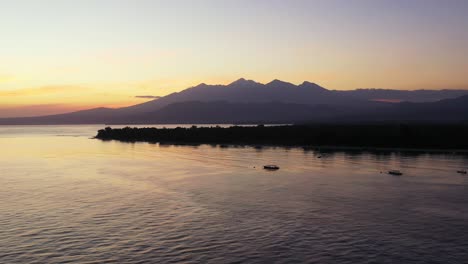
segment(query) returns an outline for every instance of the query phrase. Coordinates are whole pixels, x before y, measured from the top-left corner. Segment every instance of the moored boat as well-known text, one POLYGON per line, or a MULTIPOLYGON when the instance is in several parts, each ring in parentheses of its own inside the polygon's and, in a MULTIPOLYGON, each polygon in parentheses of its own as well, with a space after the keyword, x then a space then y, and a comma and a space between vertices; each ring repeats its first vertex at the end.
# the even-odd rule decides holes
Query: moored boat
POLYGON ((276 165, 266 165, 265 164, 264 169, 269 170, 277 170, 280 168, 276 165))
POLYGON ((387 172, 389 173, 387 174, 399 176, 403 175, 403 173, 401 171, 397 170, 391 170, 387 172))

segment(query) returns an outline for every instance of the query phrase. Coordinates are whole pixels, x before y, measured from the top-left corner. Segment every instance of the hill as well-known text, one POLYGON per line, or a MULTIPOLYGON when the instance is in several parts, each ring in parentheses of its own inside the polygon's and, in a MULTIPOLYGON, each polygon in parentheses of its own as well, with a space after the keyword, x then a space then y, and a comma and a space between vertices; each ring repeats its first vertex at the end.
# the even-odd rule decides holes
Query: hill
POLYGON ((7 118, 0 119, 0 124, 7 125, 32 124, 76 124, 131 123, 257 123, 334 122, 415 121, 455 122, 468 120, 468 95, 468 91, 456 90, 447 90, 431 91, 427 90, 409 91, 376 89, 345 91, 328 90, 314 83, 307 82, 297 85, 277 80, 264 84, 244 79, 240 79, 228 85, 212 85, 202 84, 147 102, 133 106, 115 109, 105 108, 98 108, 70 113, 37 117, 7 118), (396 101, 400 103, 388 103, 396 101))

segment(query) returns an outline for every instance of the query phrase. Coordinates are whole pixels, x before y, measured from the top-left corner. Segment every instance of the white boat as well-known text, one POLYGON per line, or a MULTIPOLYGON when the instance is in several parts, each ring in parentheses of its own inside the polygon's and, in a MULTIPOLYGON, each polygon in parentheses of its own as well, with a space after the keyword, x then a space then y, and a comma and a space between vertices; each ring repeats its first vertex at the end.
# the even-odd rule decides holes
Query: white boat
POLYGON ((277 170, 280 168, 276 165, 266 165, 265 164, 264 169, 269 170, 277 170))
POLYGON ((396 175, 399 176, 404 174, 398 170, 391 170, 387 172, 389 173, 388 174, 392 175, 396 175))

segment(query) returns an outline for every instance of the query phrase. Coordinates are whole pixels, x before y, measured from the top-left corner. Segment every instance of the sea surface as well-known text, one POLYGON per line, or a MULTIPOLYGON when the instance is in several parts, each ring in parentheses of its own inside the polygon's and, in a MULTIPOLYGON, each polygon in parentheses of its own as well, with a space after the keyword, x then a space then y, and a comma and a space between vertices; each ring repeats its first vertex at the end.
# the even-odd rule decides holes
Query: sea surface
POLYGON ((459 154, 383 153, 305 150, 300 148, 285 148, 202 145, 198 146, 165 145, 142 143, 103 142, 92 138, 102 126, 0 126, 0 263, 445 263, 468 263, 468 177, 455 171, 468 168, 468 157, 459 154), (281 167, 279 171, 265 171, 261 166, 272 163, 281 167), (384 173, 391 169, 402 170, 404 176, 392 176, 384 173))

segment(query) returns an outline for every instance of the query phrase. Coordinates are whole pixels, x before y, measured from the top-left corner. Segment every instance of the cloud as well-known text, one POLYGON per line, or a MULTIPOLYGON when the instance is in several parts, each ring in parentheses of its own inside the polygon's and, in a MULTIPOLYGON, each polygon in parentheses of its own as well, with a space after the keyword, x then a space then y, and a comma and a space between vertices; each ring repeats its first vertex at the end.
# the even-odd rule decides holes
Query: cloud
POLYGON ((135 96, 135 98, 146 99, 157 99, 161 98, 160 96, 144 95, 137 95, 139 96, 135 96))

